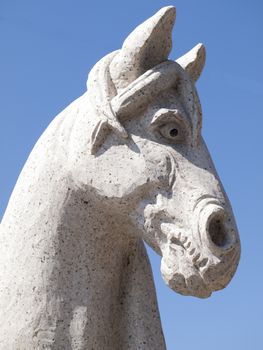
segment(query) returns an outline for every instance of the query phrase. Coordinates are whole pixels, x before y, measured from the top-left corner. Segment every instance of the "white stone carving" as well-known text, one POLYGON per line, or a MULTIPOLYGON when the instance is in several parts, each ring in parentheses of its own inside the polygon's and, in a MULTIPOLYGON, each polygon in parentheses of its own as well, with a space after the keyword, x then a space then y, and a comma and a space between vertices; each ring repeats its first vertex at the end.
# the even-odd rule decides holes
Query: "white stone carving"
POLYGON ((200 44, 175 62, 167 58, 171 49, 171 33, 175 18, 175 7, 165 7, 133 31, 125 41, 121 49, 102 58, 89 73, 87 92, 58 115, 39 139, 23 168, 11 197, 1 225, 0 244, 0 350, 56 349, 67 350, 165 349, 152 275, 143 240, 162 256, 161 271, 165 283, 176 292, 203 298, 210 296, 213 291, 224 288, 233 276, 239 260, 240 244, 232 210, 201 135, 201 109, 194 83, 201 73, 205 60, 205 48, 200 44))

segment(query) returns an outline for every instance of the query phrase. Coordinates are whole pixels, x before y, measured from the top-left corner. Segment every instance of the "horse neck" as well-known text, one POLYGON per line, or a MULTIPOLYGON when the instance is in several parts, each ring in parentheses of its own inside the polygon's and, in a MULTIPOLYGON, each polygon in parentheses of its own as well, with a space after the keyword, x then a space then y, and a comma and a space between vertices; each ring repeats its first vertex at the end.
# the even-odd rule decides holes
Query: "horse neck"
MULTIPOLYGON (((150 267, 142 242, 132 238, 119 230, 124 227, 117 223, 118 215, 114 216, 99 198, 76 187, 65 167, 70 152, 74 150, 72 131, 78 129, 77 121, 70 105, 69 112, 73 115, 66 118, 67 110, 55 119, 40 139, 31 154, 20 176, 11 198, 0 229, 0 263, 2 267, 0 271, 0 279, 2 283, 0 306, 3 316, 0 321, 0 328, 13 334, 24 334, 25 343, 35 335, 40 343, 43 335, 44 342, 53 341, 57 344, 63 344, 63 348, 70 348, 69 339, 85 339, 86 348, 112 349, 125 348, 131 343, 130 334, 134 333, 134 348, 138 348, 144 342, 153 339, 150 348, 164 348, 154 289, 150 267), (147 320, 156 320, 148 323, 141 316, 141 312, 147 315, 147 320), (13 290, 12 301, 7 290, 13 290), (5 325, 13 324, 12 330, 5 325), (22 306, 17 310, 17 304, 22 306)), ((72 107, 77 110, 78 102, 72 107)))

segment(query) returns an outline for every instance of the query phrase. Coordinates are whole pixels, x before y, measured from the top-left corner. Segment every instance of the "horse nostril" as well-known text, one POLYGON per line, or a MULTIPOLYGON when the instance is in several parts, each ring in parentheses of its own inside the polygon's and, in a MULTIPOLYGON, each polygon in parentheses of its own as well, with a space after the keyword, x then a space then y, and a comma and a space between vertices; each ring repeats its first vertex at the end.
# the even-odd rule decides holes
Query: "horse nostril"
POLYGON ((236 227, 233 218, 229 212, 222 206, 216 203, 209 203, 204 206, 200 212, 199 221, 199 229, 203 243, 208 245, 208 248, 216 255, 220 255, 227 253, 238 245, 238 239, 236 227))
POLYGON ((220 215, 216 215, 211 218, 211 219, 208 226, 208 233, 212 242, 218 247, 221 248, 228 246, 229 242, 229 236, 226 229, 224 222, 224 217, 220 215))

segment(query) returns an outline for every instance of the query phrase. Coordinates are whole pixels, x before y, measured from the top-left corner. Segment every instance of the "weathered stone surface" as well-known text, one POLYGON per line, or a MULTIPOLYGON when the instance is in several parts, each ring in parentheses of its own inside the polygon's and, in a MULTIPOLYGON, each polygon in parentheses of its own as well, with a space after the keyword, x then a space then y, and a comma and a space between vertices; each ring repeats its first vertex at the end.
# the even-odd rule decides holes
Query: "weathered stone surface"
POLYGON ((204 298, 227 285, 235 271, 240 256, 240 244, 232 210, 201 135, 201 109, 194 83, 201 73, 205 59, 205 48, 200 44, 177 61, 168 60, 171 44, 171 32, 175 17, 175 8, 166 7, 142 24, 125 40, 122 49, 106 56, 96 64, 89 75, 87 92, 56 117, 37 142, 20 175, 1 224, 0 243, 0 350, 57 349, 94 349, 98 350, 117 349, 165 349, 152 275, 143 240, 162 256, 161 273, 168 286, 179 293, 204 298))

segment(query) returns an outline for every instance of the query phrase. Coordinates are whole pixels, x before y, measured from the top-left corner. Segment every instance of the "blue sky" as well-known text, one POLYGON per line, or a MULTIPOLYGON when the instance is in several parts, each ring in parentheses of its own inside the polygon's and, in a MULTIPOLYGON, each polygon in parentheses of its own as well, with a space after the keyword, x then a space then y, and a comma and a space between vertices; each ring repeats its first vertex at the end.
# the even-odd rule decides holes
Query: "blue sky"
POLYGON ((35 142, 54 116, 85 91, 87 75, 96 61, 109 52, 119 48, 130 31, 160 8, 167 5, 175 5, 177 9, 177 19, 173 36, 173 48, 170 58, 177 58, 199 42, 203 42, 207 50, 207 64, 197 85, 203 108, 203 133, 216 166, 233 206, 241 236, 242 254, 240 266, 231 284, 225 290, 218 292, 206 300, 180 296, 167 288, 162 280, 159 271, 160 259, 149 249, 153 269, 162 321, 168 349, 201 350, 237 350, 258 349, 262 346, 263 314, 262 248, 263 244, 262 219, 262 148, 263 117, 262 112, 263 90, 263 47, 262 43, 263 23, 262 19, 263 2, 259 0, 223 0, 219 1, 203 0, 179 0, 175 1, 147 0, 120 1, 48 0, 0 0, 0 43, 1 47, 0 64, 0 114, 1 118, 0 141, 1 168, 0 175, 0 215, 4 212, 9 197, 21 169, 35 142))

